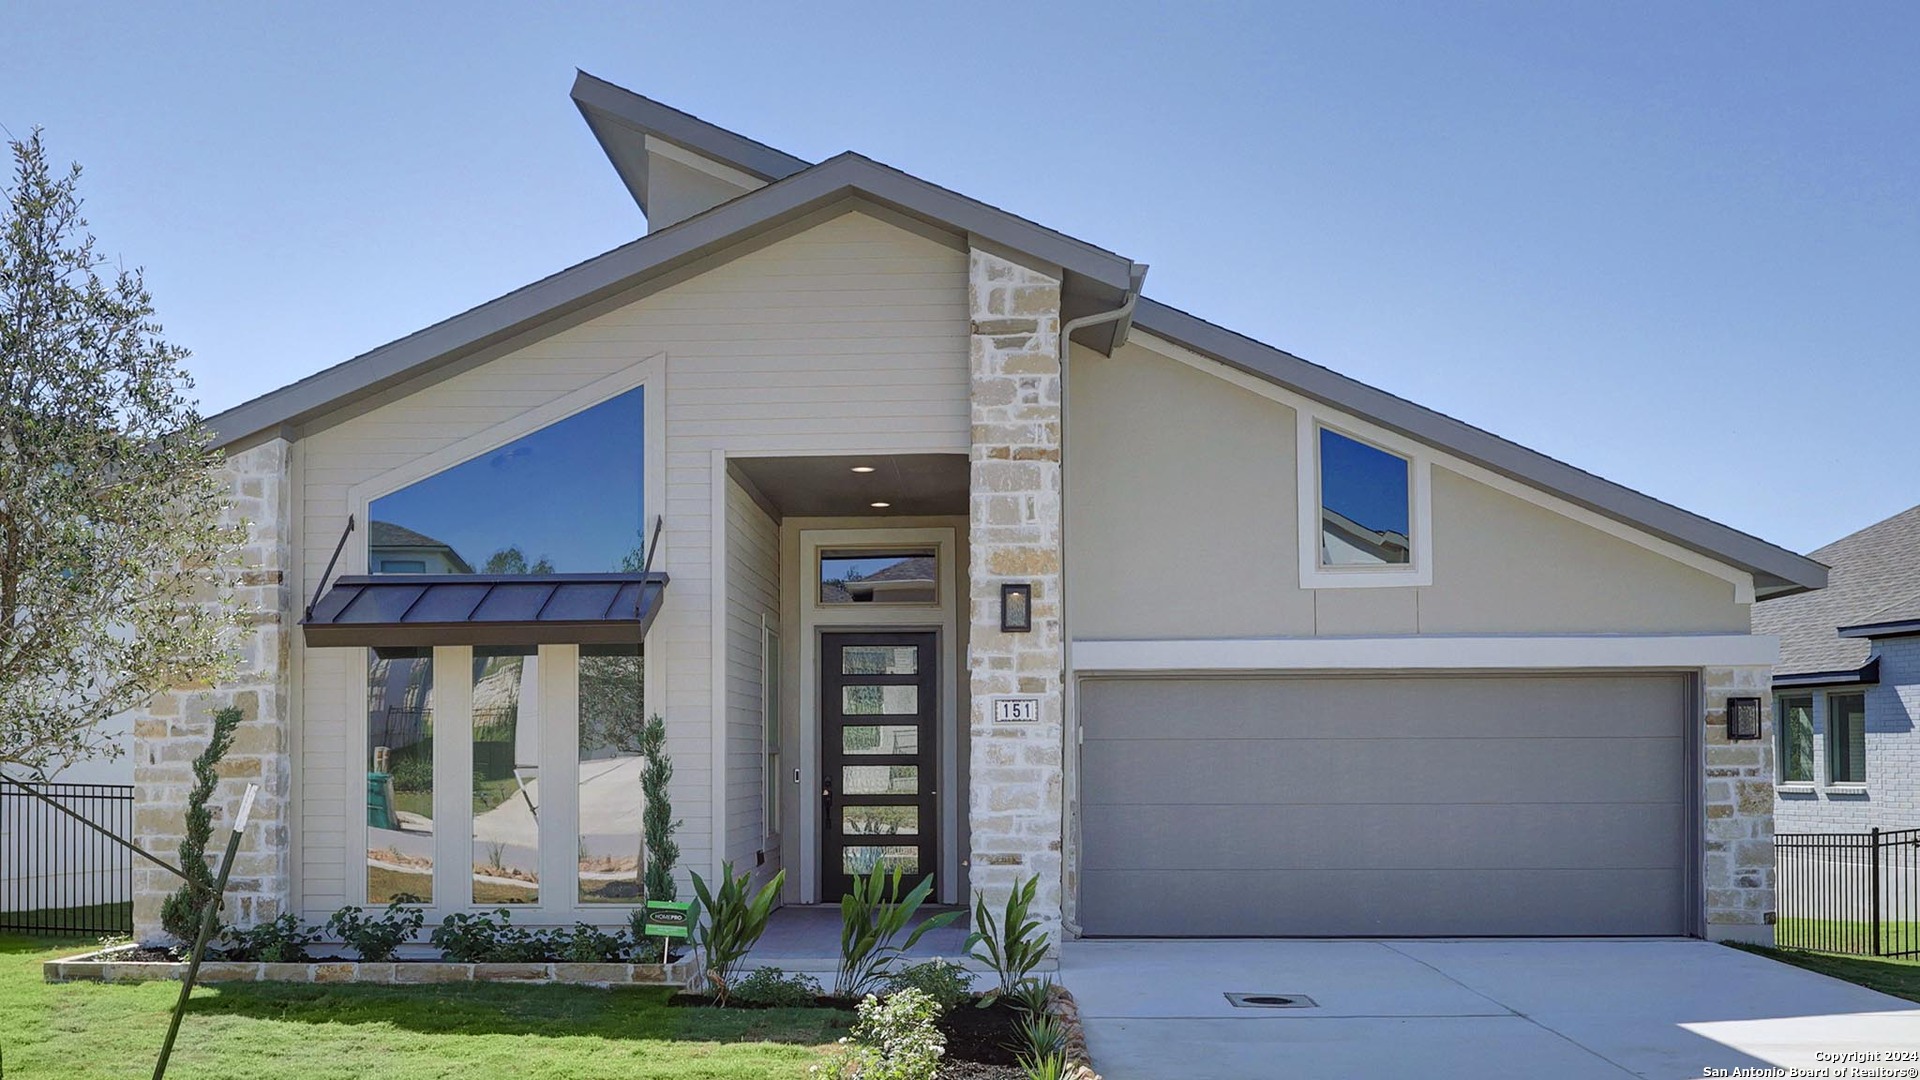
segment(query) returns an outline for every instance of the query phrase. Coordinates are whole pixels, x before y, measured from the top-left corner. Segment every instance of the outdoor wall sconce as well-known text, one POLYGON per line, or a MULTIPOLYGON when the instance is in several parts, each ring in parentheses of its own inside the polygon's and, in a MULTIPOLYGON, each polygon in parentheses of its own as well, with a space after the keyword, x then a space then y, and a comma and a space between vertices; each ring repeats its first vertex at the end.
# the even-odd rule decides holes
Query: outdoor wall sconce
POLYGON ((1728 698, 1726 710, 1727 722, 1727 736, 1729 740, 1758 740, 1761 736, 1761 700, 1757 697, 1728 698))
POLYGON ((1032 628, 1031 607, 1032 585, 1028 583, 1008 583, 1001 586, 1001 631, 1011 633, 1030 632, 1032 628))

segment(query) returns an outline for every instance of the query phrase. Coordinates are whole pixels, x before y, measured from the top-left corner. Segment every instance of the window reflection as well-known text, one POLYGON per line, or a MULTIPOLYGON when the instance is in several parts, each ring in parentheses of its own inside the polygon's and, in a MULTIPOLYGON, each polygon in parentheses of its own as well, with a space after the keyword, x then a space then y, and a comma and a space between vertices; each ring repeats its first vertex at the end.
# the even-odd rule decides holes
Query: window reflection
POLYGON ((538 659, 534 648, 474 648, 472 703, 472 901, 478 905, 538 903, 539 762, 538 659))
POLYGON ((636 903, 641 899, 643 862, 641 733, 645 717, 643 656, 639 646, 582 646, 579 663, 579 756, 577 897, 580 903, 636 903))
POLYGON ((400 898, 432 903, 434 838, 433 669, 431 649, 384 649, 370 651, 367 708, 369 758, 367 776, 367 902, 382 905, 400 898))
POLYGON ((937 557, 933 552, 823 552, 820 557, 820 604, 929 604, 937 602, 937 557))
POLYGON ((1410 564, 1410 464, 1406 459, 1326 429, 1319 430, 1321 530, 1321 565, 1334 568, 1410 564))
POLYGON ((1782 697, 1779 702, 1780 779, 1784 782, 1813 782, 1815 739, 1813 725, 1813 700, 1811 696, 1782 697))
POLYGON ((373 573, 486 574, 639 571, 643 520, 643 389, 637 388, 373 501, 368 510, 368 567, 373 573))

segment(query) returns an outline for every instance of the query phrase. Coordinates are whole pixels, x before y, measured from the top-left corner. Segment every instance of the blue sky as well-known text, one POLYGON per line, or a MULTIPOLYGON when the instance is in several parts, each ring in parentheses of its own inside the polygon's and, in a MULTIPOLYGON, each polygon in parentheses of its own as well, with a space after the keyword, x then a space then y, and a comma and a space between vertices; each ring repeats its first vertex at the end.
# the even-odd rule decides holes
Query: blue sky
POLYGON ((170 337, 191 348, 203 406, 213 412, 374 347, 632 238, 643 223, 565 94, 577 66, 811 159, 851 148, 1152 264, 1149 294, 1643 491, 1802 551, 1920 501, 1920 471, 1897 463, 1920 384, 1920 70, 1920 4, 1758 4, 752 5, 150 5, 9 0, 0 121, 17 135, 41 124, 56 158, 83 162, 88 210, 103 251, 145 268, 170 337))

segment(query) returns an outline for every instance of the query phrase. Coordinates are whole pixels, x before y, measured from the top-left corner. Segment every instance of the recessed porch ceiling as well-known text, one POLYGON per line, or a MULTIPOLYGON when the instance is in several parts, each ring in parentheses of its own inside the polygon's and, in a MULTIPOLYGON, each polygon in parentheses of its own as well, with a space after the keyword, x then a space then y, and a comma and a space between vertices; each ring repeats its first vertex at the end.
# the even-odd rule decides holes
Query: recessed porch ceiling
POLYGON ((964 454, 918 454, 906 455, 808 456, 737 458, 730 462, 731 473, 782 517, 965 515, 968 511, 969 463, 964 454))

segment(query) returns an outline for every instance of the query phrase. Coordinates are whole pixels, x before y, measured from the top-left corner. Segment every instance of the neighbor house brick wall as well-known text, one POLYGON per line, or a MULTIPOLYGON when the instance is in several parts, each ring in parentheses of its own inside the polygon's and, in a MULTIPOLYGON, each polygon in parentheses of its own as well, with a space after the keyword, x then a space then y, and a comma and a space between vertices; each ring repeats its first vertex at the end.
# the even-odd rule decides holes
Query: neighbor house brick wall
MULTIPOLYGON (((135 841, 164 859, 175 861, 184 830, 184 809, 193 781, 191 763, 205 748, 215 710, 236 705, 245 717, 219 770, 222 779, 214 798, 214 834, 208 845, 211 857, 224 852, 228 826, 249 781, 261 788, 229 881, 224 919, 243 926, 273 918, 287 907, 291 889, 291 739, 289 723, 288 635, 297 620, 286 569, 291 565, 290 446, 285 440, 275 439, 231 454, 222 469, 232 497, 229 517, 247 523, 248 536, 235 577, 235 599, 244 614, 235 676, 218 687, 184 687, 162 692, 134 716, 135 841)), ((144 941, 160 938, 160 905, 181 883, 172 873, 136 859, 134 875, 135 935, 144 941)))
POLYGON ((1056 942, 1059 937, 1062 895, 1062 733, 1063 729, 1061 591, 1061 376, 1058 352, 1060 282, 1050 275, 977 248, 969 258, 970 366, 971 375, 970 628, 968 663, 972 697, 969 802, 971 887, 998 905, 1016 881, 1037 874, 1039 883, 1033 914, 1056 942), (1032 584, 1032 632, 1001 633, 1000 612, 1002 583, 1032 584), (994 724, 993 697, 1006 694, 1038 695, 1042 703, 1038 723, 994 724))
POLYGON ((1774 753, 1771 715, 1763 708, 1762 739, 1733 742, 1727 738, 1726 704, 1729 697, 1768 697, 1771 674, 1769 667, 1709 667, 1702 672, 1705 729, 1704 772, 1704 872, 1707 936, 1715 940, 1731 939, 1771 944, 1775 914, 1775 886, 1773 797, 1774 753))
POLYGON ((1874 827, 1885 829, 1920 828, 1920 636, 1874 640, 1872 654, 1880 659, 1879 684, 1865 687, 1781 691, 1808 694, 1813 698, 1815 738, 1813 784, 1811 790, 1781 792, 1776 805, 1776 828, 1782 832, 1862 832, 1874 827), (1828 785, 1827 740, 1830 692, 1863 692, 1866 700, 1865 788, 1835 789, 1828 785))

